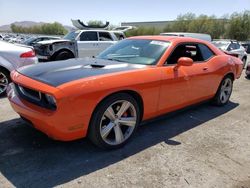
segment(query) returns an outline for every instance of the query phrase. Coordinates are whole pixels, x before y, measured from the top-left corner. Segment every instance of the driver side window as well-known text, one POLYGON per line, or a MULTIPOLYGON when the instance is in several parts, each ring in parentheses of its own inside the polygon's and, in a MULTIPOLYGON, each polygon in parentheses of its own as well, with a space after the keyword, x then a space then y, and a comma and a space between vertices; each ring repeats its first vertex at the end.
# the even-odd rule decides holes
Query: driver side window
POLYGON ((211 58, 214 54, 207 46, 203 44, 193 43, 189 43, 187 44, 181 44, 175 48, 175 49, 167 60, 167 64, 177 64, 178 59, 182 57, 187 57, 193 59, 194 62, 202 62, 207 60, 211 58))
POLYGON ((174 50, 170 56, 167 60, 167 64, 177 64, 178 59, 181 57, 187 57, 191 58, 192 56, 192 52, 194 57, 194 55, 197 55, 197 49, 195 45, 189 44, 182 44, 178 46, 174 49, 174 50), (189 48, 189 49, 187 48, 188 46, 189 48))

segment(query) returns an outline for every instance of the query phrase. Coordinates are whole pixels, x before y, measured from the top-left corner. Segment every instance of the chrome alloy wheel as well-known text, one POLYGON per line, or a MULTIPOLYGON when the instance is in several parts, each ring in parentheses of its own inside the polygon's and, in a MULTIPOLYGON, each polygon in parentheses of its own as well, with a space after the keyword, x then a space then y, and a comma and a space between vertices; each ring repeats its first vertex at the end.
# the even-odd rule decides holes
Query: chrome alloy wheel
POLYGON ((4 73, 0 72, 0 94, 4 93, 6 90, 9 83, 9 82, 7 77, 4 73))
POLYGON ((112 145, 117 145, 122 143, 128 139, 131 135, 136 126, 137 118, 136 110, 133 104, 128 101, 124 100, 119 100, 110 105, 106 110, 103 115, 101 119, 100 126, 100 133, 102 138, 105 143, 112 145))
POLYGON ((229 99, 232 91, 232 88, 233 84, 231 79, 229 78, 228 78, 224 79, 224 80, 221 87, 220 94, 220 99, 222 103, 226 103, 229 99))

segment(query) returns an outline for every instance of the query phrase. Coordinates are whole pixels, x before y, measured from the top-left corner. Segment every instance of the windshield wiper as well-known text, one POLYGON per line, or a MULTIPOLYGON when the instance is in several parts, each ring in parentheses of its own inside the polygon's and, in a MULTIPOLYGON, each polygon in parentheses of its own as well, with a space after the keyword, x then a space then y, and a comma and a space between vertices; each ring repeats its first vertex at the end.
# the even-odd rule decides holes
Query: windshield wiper
POLYGON ((105 60, 107 60, 120 62, 126 62, 118 59, 113 58, 109 58, 105 60))

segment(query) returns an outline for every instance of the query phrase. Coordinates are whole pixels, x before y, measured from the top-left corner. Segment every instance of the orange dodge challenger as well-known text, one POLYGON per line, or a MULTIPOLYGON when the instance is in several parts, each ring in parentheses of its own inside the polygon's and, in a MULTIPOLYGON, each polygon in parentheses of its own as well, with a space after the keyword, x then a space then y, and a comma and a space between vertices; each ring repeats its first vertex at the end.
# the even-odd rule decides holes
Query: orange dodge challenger
POLYGON ((92 142, 103 148, 111 149, 121 147, 133 136, 140 122, 206 100, 211 100, 218 105, 224 105, 228 103, 233 87, 233 81, 241 76, 243 65, 240 59, 227 55, 208 42, 192 38, 157 36, 141 36, 126 39, 110 47, 95 58, 75 59, 33 65, 19 69, 11 73, 13 83, 8 86, 8 98, 14 110, 24 119, 32 123, 34 127, 45 133, 51 138, 64 141, 74 140, 88 136, 92 142))

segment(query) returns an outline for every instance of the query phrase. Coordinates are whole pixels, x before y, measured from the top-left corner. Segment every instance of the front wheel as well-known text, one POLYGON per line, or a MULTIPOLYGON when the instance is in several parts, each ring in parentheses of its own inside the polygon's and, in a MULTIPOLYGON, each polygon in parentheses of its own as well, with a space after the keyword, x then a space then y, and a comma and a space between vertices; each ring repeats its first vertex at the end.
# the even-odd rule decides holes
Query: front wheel
POLYGON ((0 97, 4 96, 6 93, 7 87, 10 82, 10 77, 9 72, 5 70, 0 68, 0 97))
POLYGON ((64 51, 60 52, 60 53, 56 55, 55 60, 56 61, 62 60, 66 60, 72 58, 74 58, 73 54, 70 54, 72 53, 65 51, 64 51))
POLYGON ((215 96, 213 101, 215 105, 222 106, 228 103, 232 92, 233 86, 233 80, 230 76, 226 76, 222 81, 215 96))
POLYGON ((104 100, 97 108, 94 113, 90 124, 88 136, 93 143, 98 146, 105 149, 115 149, 121 147, 132 137, 135 132, 140 120, 140 112, 139 107, 135 99, 131 96, 125 93, 120 93, 111 96, 104 100))

